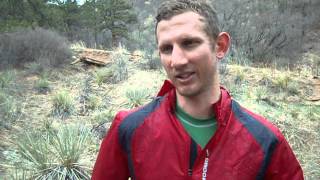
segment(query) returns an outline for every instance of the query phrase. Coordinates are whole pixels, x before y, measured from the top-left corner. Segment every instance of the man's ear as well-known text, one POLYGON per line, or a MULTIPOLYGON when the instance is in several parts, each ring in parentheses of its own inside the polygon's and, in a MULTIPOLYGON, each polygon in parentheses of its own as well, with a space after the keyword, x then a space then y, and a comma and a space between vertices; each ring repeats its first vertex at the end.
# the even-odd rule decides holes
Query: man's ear
POLYGON ((219 60, 223 58, 226 54, 227 53, 230 46, 230 35, 226 32, 221 32, 218 36, 216 40, 216 56, 218 60, 219 58, 219 60))

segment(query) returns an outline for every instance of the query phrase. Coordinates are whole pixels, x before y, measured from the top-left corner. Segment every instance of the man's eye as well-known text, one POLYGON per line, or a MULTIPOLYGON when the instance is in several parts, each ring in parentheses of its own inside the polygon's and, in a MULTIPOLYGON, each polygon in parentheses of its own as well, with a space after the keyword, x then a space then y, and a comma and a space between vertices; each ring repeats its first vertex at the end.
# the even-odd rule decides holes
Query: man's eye
POLYGON ((185 48, 192 48, 196 47, 199 43, 198 41, 190 40, 184 40, 186 41, 182 41, 184 42, 182 43, 185 48))
POLYGON ((172 46, 164 46, 160 48, 160 52, 166 54, 168 54, 172 52, 172 46))

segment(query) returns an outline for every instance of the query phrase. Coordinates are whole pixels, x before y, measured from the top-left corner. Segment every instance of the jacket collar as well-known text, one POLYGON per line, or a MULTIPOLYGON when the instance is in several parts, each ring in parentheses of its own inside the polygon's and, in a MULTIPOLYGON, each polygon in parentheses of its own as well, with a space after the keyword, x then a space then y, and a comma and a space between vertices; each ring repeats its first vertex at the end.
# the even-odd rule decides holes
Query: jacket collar
MULTIPOLYGON (((226 126, 228 118, 228 114, 230 114, 231 108, 231 97, 229 93, 224 87, 220 86, 221 95, 219 100, 216 103, 212 104, 213 111, 217 120, 218 124, 226 126)), ((160 90, 157 95, 158 96, 166 96, 165 99, 170 111, 170 112, 174 113, 175 112, 176 98, 175 88, 173 84, 169 80, 165 80, 160 90)))

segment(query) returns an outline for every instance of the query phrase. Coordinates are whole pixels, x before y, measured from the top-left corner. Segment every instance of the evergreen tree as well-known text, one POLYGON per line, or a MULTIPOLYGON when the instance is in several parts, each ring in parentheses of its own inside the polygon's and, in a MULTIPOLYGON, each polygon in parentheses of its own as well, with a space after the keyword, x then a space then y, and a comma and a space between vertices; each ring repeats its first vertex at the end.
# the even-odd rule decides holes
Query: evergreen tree
POLYGON ((112 45, 116 47, 119 42, 121 37, 129 38, 128 37, 129 26, 137 22, 137 17, 134 11, 132 4, 130 4, 128 0, 99 0, 97 3, 97 7, 101 17, 102 18, 100 23, 99 26, 101 30, 105 29, 109 29, 111 31, 112 35, 112 45))

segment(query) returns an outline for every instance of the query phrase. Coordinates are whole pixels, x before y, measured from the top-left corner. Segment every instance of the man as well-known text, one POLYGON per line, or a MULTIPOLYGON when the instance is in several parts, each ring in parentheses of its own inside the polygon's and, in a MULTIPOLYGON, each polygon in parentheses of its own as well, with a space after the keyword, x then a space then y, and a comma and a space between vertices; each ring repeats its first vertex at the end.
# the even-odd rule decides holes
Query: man
POLYGON ((172 0, 162 4, 158 11, 157 19, 156 34, 160 58, 170 81, 166 81, 155 100, 143 107, 129 111, 122 111, 117 114, 109 131, 102 144, 93 172, 92 180, 108 179, 113 180, 135 179, 140 180, 159 180, 168 179, 172 180, 199 179, 244 180, 259 179, 294 180, 303 179, 303 174, 300 166, 290 147, 279 130, 265 119, 240 106, 236 101, 232 100, 227 90, 219 86, 218 63, 227 53, 230 43, 230 38, 227 32, 219 32, 217 16, 213 9, 203 1, 183 0, 172 0))

